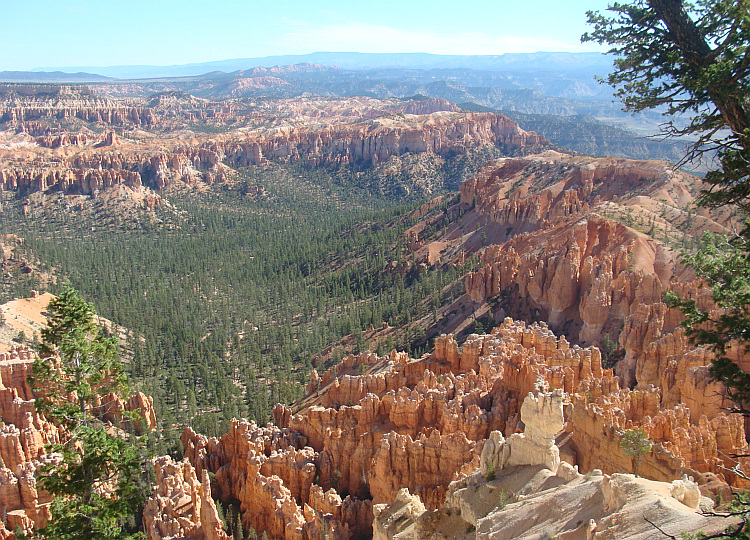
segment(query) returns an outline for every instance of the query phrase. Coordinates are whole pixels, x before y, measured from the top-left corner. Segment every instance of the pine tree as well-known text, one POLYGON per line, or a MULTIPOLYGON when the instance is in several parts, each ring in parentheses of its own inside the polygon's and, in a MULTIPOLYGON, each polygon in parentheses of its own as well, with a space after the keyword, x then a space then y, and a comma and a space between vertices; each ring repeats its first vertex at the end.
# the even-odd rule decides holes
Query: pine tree
POLYGON ((61 454, 60 463, 45 465, 40 472, 40 485, 54 497, 49 523, 34 533, 34 537, 65 540, 115 539, 119 540, 143 538, 143 534, 132 531, 140 525, 134 521, 142 506, 144 489, 141 478, 142 454, 139 448, 123 437, 113 435, 95 413, 104 413, 117 397, 124 397, 127 387, 114 338, 105 336, 101 327, 97 325, 92 305, 80 298, 75 290, 68 287, 48 307, 48 325, 42 332, 41 355, 33 364, 30 383, 39 397, 36 401, 37 409, 59 424, 63 431, 62 442, 48 446, 47 452, 61 454))
POLYGON ((633 462, 634 475, 638 476, 639 468, 641 462, 645 456, 651 449, 651 442, 647 437, 646 433, 641 429, 631 429, 624 432, 620 442, 620 446, 626 455, 630 456, 633 462))
MULTIPOLYGON (((588 12, 589 23, 595 28, 581 39, 611 45, 610 53, 616 54, 614 70, 607 81, 615 87, 627 110, 637 112, 660 107, 668 117, 663 133, 668 136, 692 136, 694 140, 685 160, 717 153, 719 166, 707 173, 704 179, 710 186, 697 201, 700 206, 714 207, 735 204, 747 215, 750 210, 750 53, 750 5, 747 0, 699 0, 691 4, 680 0, 634 0, 628 3, 614 3, 608 8, 615 16, 608 17, 597 12, 588 12), (690 116, 690 122, 683 127, 676 118, 690 116)), ((727 346, 732 342, 750 353, 750 221, 746 221, 744 230, 730 238, 708 236, 702 249, 685 259, 712 288, 714 300, 720 310, 717 318, 700 309, 693 299, 669 296, 669 302, 683 310, 688 334, 695 343, 707 345, 718 354, 710 369, 712 376, 723 384, 740 412, 750 415, 750 375, 727 356, 727 346)), ((749 538, 750 505, 746 497, 739 497, 734 515, 744 517, 738 525, 712 537, 749 538)), ((747 472, 736 472, 747 477, 747 472)))

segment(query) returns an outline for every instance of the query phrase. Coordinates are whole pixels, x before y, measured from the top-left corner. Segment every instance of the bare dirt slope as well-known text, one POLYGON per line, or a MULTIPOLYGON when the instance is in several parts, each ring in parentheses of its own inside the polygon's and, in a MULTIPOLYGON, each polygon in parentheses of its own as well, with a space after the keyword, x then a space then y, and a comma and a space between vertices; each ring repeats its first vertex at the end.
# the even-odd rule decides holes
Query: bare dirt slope
POLYGON ((0 311, 3 323, 0 327, 0 352, 8 352, 11 347, 23 345, 33 340, 34 335, 39 337, 41 329, 46 326, 46 318, 44 314, 48 304, 54 297, 51 293, 45 292, 31 297, 13 300, 0 306, 0 311), (21 332, 26 338, 18 339, 21 332))

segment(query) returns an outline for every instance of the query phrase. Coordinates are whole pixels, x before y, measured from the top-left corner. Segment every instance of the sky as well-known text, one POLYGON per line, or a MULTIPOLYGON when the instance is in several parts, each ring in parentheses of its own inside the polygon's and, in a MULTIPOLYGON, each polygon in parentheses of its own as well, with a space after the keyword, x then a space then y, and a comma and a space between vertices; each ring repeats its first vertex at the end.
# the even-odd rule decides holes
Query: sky
POLYGON ((562 51, 573 52, 602 50, 595 44, 580 44, 580 35, 587 30, 585 11, 606 9, 608 2, 604 0, 465 0, 461 1, 391 0, 360 1, 354 0, 203 0, 0 0, 0 18, 4 23, 0 35, 0 70, 28 70, 41 67, 138 65, 173 65, 229 59, 326 51, 345 52, 424 52, 438 54, 500 54, 514 52, 562 51))

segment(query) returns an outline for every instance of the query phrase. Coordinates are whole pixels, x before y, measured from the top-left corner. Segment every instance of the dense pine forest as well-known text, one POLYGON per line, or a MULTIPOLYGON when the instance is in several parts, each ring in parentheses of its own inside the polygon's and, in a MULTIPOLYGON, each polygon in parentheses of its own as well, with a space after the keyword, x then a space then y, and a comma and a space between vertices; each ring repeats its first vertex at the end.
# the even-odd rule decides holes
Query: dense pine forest
MULTIPOLYGON (((405 192, 371 171, 356 171, 349 167, 315 169, 280 164, 244 169, 234 181, 215 188, 173 188, 154 212, 124 211, 115 214, 93 197, 82 206, 44 213, 44 219, 31 219, 9 211, 2 223, 2 233, 14 233, 26 239, 25 248, 59 277, 59 284, 66 280, 94 303, 99 314, 126 328, 124 354, 134 386, 154 397, 161 426, 160 450, 179 451, 177 438, 185 424, 211 436, 225 432, 231 417, 246 417, 265 424, 276 401, 288 403, 300 398, 315 354, 328 347, 334 349, 317 368, 323 370, 346 353, 369 349, 383 354, 397 346, 419 355, 431 346, 423 331, 396 332, 385 341, 369 344, 362 334, 372 325, 402 326, 429 313, 449 296, 462 293, 449 286, 473 264, 420 271, 417 265, 409 265, 409 237, 403 233, 427 212, 442 213, 457 200, 455 194, 442 195, 425 211, 421 194, 405 192), (336 346, 345 335, 353 347, 336 346)), ((473 159, 448 160, 438 172, 442 184, 455 184, 473 171, 473 159)))

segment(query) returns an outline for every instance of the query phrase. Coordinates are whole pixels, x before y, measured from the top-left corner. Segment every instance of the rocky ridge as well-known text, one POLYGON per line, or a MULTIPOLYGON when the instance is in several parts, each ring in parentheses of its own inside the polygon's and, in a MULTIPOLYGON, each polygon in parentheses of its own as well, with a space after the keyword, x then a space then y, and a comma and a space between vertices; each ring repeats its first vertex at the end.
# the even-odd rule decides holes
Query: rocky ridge
POLYGON ((679 534, 684 531, 701 530, 705 533, 721 532, 728 522, 719 516, 707 517, 702 512, 712 510, 714 501, 702 496, 697 484, 686 476, 671 483, 654 482, 624 474, 603 475, 599 469, 583 476, 570 464, 560 461, 553 434, 563 426, 563 395, 557 392, 527 396, 521 408, 524 433, 515 433, 506 439, 498 430, 492 432, 483 449, 480 470, 461 480, 452 483, 445 504, 438 511, 427 511, 419 499, 403 487, 392 504, 375 505, 374 540, 394 539, 405 540, 455 538, 531 539, 550 537, 563 539, 652 538, 660 531, 666 534, 679 534))
MULTIPOLYGON (((624 386, 646 388, 650 385, 662 387, 663 404, 671 407, 680 402, 689 403, 698 416, 705 410, 712 416, 725 404, 708 381, 706 369, 711 357, 703 349, 691 347, 679 326, 681 313, 662 302, 665 290, 695 298, 703 308, 710 308, 710 292, 679 262, 679 249, 693 247, 701 231, 726 232, 732 228, 732 210, 714 213, 692 207, 692 195, 701 188, 700 181, 663 163, 601 158, 572 157, 554 151, 534 156, 502 159, 489 164, 461 186, 461 201, 441 214, 434 214, 407 232, 419 271, 434 271, 476 255, 479 265, 463 279, 464 295, 456 298, 455 293, 436 312, 420 323, 430 336, 452 331, 463 339, 477 318, 490 327, 508 316, 529 322, 542 321, 574 343, 605 346, 605 363, 616 368, 624 386), (677 371, 691 380, 687 387, 675 384, 677 371)), ((738 350, 735 359, 744 363, 738 350)))
MULTIPOLYGON (((503 299, 501 310, 516 316, 521 309, 577 342, 601 344, 607 339, 616 342, 624 357, 616 366, 625 386, 646 389, 651 385, 662 388, 662 404, 669 407, 688 402, 695 418, 705 411, 712 417, 725 405, 706 375, 710 357, 705 350, 691 346, 679 325, 681 313, 663 303, 665 290, 696 298, 705 309, 710 307, 710 293, 701 283, 692 283, 689 271, 680 265, 677 248, 687 246, 687 237, 699 236, 701 231, 727 232, 727 216, 699 213, 690 207, 691 191, 699 187, 695 180, 658 163, 611 160, 572 159, 552 154, 547 159, 509 160, 489 174, 479 174, 462 186, 462 202, 477 201, 477 213, 492 226, 504 227, 509 240, 481 249, 481 270, 466 276, 467 293, 474 302, 482 303, 491 298, 503 299), (559 163, 563 168, 555 182, 537 172, 540 167, 555 167, 559 163), (531 185, 523 185, 515 192, 506 192, 521 175, 531 176, 531 185), (533 184, 534 176, 540 176, 547 185, 533 184), (675 379, 676 370, 687 377, 675 379)), ((745 362, 737 350, 737 361, 745 362)))

